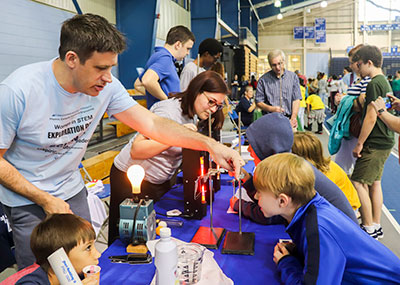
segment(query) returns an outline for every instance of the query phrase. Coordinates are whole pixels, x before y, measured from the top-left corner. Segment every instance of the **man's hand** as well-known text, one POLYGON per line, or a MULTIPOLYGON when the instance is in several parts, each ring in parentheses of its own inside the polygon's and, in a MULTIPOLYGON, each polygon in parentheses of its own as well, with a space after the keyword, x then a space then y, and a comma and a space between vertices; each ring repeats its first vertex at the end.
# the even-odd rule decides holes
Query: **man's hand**
POLYGON ((47 215, 58 213, 69 213, 73 214, 73 213, 70 208, 70 205, 63 200, 59 198, 53 196, 49 194, 48 197, 44 203, 40 204, 40 205, 43 209, 47 215))
MULTIPOLYGON (((243 178, 241 179, 243 183, 247 181, 247 180, 251 178, 250 174, 242 167, 241 168, 241 175, 243 175, 243 178)), ((232 177, 235 177, 235 173, 230 171, 228 171, 228 175, 232 177)))
POLYGON ((211 155, 214 161, 221 167, 226 169, 229 171, 234 171, 236 179, 238 179, 240 174, 241 167, 245 164, 243 159, 240 156, 238 152, 221 144, 214 141, 214 142, 210 147, 209 145, 208 151, 211 155))
POLYGON ((382 109, 386 110, 386 106, 385 102, 381 96, 379 96, 376 100, 371 102, 372 105, 377 113, 378 113, 378 110, 382 109))
POLYGON ((399 99, 393 95, 389 94, 386 94, 387 97, 390 98, 392 107, 392 109, 394 109, 398 111, 400 111, 400 99, 399 99))
POLYGON ((361 157, 361 152, 363 148, 363 144, 359 143, 357 143, 357 144, 353 150, 353 155, 356 159, 357 158, 361 157))
POLYGON ((272 106, 272 112, 278 112, 283 113, 284 111, 284 109, 279 106, 272 106))
POLYGON ((279 261, 279 260, 285 256, 290 254, 283 243, 277 243, 275 247, 274 248, 273 260, 277 265, 279 261))
POLYGON ((292 128, 297 129, 298 121, 297 123, 297 118, 291 118, 290 121, 292 128))
POLYGON ((185 127, 194 131, 197 132, 197 128, 196 125, 193 124, 193 123, 190 123, 182 125, 185 126, 185 127))

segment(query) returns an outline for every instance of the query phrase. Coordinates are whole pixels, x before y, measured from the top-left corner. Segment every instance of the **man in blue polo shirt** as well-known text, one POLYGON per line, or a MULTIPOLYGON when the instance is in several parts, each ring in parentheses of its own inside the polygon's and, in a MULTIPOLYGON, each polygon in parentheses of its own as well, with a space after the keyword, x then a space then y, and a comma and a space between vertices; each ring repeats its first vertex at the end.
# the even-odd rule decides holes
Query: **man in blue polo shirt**
POLYGON ((179 77, 175 68, 175 61, 181 61, 188 55, 194 43, 195 38, 192 32, 187 28, 183 26, 175 26, 169 30, 164 47, 156 47, 155 52, 146 63, 145 70, 135 82, 135 88, 145 87, 146 92, 147 108, 150 109, 153 104, 159 101, 168 99, 169 93, 180 92, 180 82, 179 77))

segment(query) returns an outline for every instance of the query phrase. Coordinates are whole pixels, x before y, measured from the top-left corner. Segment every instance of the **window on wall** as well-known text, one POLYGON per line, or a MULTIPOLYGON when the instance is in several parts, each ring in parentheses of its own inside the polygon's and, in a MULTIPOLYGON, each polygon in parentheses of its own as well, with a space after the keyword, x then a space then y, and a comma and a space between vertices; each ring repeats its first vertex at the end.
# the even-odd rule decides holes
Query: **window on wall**
POLYGON ((359 21, 364 21, 364 14, 367 22, 382 21, 390 21, 388 20, 394 21, 399 18, 400 14, 400 10, 398 9, 400 6, 400 0, 384 0, 386 1, 378 0, 359 0, 359 21))
POLYGON ((287 66, 288 64, 287 69, 290 71, 301 70, 301 55, 288 55, 287 66))
POLYGON ((172 0, 174 1, 179 5, 185 9, 189 11, 190 9, 190 0, 172 0))

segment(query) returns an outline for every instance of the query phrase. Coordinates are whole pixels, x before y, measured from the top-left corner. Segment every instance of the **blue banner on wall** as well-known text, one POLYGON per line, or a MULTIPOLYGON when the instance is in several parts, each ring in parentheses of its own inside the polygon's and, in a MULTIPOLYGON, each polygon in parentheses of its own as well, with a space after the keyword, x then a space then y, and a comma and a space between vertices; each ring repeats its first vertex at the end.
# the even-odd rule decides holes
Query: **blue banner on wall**
POLYGON ((316 30, 315 33, 315 42, 318 43, 326 43, 326 30, 316 30))
POLYGON ((392 24, 379 24, 365 25, 361 25, 360 27, 360 31, 382 31, 395 30, 399 30, 400 28, 400 24, 396 23, 392 24))
POLYGON ((295 41, 297 39, 303 39, 304 37, 304 27, 295 27, 293 29, 294 37, 295 41))
POLYGON ((324 18, 316 18, 315 21, 315 30, 318 31, 322 30, 326 30, 326 19, 324 18))
POLYGON ((307 39, 314 39, 315 35, 314 30, 315 32, 315 30, 313 26, 307 26, 309 27, 304 27, 304 38, 307 39))

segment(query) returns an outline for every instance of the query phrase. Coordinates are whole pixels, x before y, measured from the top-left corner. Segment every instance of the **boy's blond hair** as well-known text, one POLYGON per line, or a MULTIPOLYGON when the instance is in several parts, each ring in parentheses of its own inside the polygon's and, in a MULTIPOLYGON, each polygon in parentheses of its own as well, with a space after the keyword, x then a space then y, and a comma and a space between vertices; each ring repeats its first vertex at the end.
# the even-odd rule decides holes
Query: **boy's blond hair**
POLYGON ((251 85, 247 85, 245 88, 245 92, 247 93, 248 91, 253 90, 253 87, 251 85))
POLYGON ((95 240, 96 236, 95 232, 91 224, 86 220, 74 214, 54 214, 49 216, 35 227, 31 235, 30 245, 33 253, 36 259, 36 263, 40 265, 45 272, 48 273, 51 266, 46 258, 58 249, 63 247, 68 256, 71 250, 81 242, 85 243, 89 241, 95 240))
POLYGON ((330 168, 330 164, 331 160, 330 157, 326 158, 323 154, 323 150, 322 145, 319 139, 313 133, 309 132, 295 132, 294 135, 294 142, 292 148, 292 153, 296 154, 304 158, 314 165, 317 169, 324 173, 328 172, 330 168))
POLYGON ((277 197, 282 193, 291 197, 294 204, 299 205, 303 205, 309 202, 314 197, 315 193, 314 187, 315 179, 314 172, 310 164, 302 158, 292 153, 281 153, 268 157, 258 164, 254 174, 254 185, 258 192, 270 191, 277 197))

